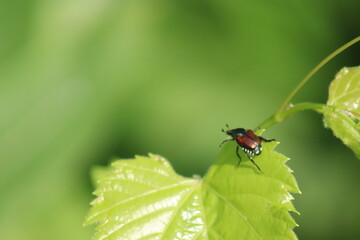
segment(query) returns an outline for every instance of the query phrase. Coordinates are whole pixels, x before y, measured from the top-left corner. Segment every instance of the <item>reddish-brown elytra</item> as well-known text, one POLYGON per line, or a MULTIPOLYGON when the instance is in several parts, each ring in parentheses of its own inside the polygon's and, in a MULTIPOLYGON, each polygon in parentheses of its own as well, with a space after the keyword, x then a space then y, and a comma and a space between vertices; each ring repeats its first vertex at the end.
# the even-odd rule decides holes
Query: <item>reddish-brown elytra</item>
POLYGON ((251 161, 258 169, 261 173, 262 171, 260 168, 255 162, 252 157, 255 156, 260 155, 262 151, 262 142, 268 142, 275 141, 275 139, 266 139, 260 136, 258 136, 251 130, 247 130, 243 128, 229 129, 228 125, 226 125, 228 129, 226 132, 223 128, 222 131, 225 133, 230 136, 232 137, 229 139, 224 140, 220 145, 221 147, 225 142, 234 140, 236 141, 238 145, 236 149, 236 153, 239 159, 238 166, 239 166, 241 161, 241 157, 239 153, 239 147, 241 147, 244 152, 251 161))

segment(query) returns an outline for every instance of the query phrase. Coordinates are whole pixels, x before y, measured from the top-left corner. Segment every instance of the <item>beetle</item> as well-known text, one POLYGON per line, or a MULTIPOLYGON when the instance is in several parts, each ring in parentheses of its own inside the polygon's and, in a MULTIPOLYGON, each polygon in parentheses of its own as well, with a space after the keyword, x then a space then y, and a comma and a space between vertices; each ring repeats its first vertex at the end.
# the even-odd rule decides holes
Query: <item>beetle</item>
POLYGON ((227 139, 222 142, 219 147, 220 147, 226 142, 235 140, 237 143, 236 154, 239 159, 238 164, 239 167, 241 161, 241 157, 239 153, 240 146, 246 155, 257 168, 261 173, 262 171, 258 165, 257 165, 253 159, 254 156, 257 156, 261 154, 262 150, 262 142, 271 142, 276 140, 274 139, 267 139, 260 136, 258 136, 251 130, 242 128, 230 129, 228 125, 227 123, 226 126, 229 129, 226 131, 222 128, 222 132, 232 137, 229 139, 227 139))

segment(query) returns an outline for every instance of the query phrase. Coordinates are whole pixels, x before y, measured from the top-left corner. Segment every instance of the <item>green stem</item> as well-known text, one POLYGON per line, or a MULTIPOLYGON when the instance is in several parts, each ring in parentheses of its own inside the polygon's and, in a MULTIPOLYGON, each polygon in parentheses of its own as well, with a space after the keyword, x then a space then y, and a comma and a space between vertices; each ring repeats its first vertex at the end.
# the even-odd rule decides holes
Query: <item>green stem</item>
POLYGON ((264 130, 277 123, 282 121, 297 112, 305 110, 313 110, 318 112, 322 112, 326 106, 325 104, 309 103, 303 103, 295 105, 291 105, 289 104, 291 100, 294 96, 315 73, 327 63, 337 55, 343 51, 356 43, 360 41, 360 35, 354 39, 342 46, 338 49, 332 53, 323 60, 302 79, 298 85, 294 89, 286 98, 280 107, 273 116, 272 116, 265 121, 258 127, 260 130, 264 130))
POLYGON ((277 123, 281 122, 291 116, 297 112, 307 110, 312 110, 317 112, 322 113, 323 111, 327 106, 326 104, 316 103, 300 103, 302 104, 293 105, 289 105, 281 112, 277 114, 272 116, 262 123, 258 128, 261 129, 266 129, 277 123))
POLYGON ((316 72, 332 59, 337 55, 352 45, 360 41, 360 36, 358 36, 358 37, 354 39, 342 46, 338 49, 332 53, 323 60, 313 69, 308 73, 305 77, 286 98, 283 103, 280 107, 275 114, 276 115, 280 114, 286 108, 290 101, 294 96, 303 86, 316 72))

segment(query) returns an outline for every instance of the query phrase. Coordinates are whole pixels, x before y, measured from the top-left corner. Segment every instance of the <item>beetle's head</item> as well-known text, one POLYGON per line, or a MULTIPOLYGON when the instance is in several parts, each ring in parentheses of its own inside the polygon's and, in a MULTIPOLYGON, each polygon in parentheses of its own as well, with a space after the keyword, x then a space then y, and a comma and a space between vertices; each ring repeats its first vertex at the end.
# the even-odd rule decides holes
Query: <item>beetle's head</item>
POLYGON ((222 131, 223 132, 228 135, 231 136, 233 135, 233 131, 231 130, 227 130, 221 129, 222 131))
POLYGON ((230 136, 232 136, 232 130, 230 129, 228 124, 226 124, 226 126, 227 130, 221 129, 222 132, 230 136))
POLYGON ((223 132, 228 135, 232 137, 232 138, 236 138, 237 136, 244 135, 245 133, 245 129, 242 128, 230 129, 227 123, 226 126, 229 129, 227 130, 222 129, 222 133, 223 132))

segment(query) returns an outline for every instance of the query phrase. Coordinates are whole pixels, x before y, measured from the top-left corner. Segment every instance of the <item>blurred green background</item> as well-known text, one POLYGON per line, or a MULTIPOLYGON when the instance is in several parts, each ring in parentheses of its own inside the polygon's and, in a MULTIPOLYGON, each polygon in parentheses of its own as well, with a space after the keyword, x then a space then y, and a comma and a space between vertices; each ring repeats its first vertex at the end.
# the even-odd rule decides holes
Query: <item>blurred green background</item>
MULTIPOLYGON (((360 34, 359 0, 318 1, 304 0, 280 1, 223 1, 207 0, 156 1, 64 0, 60 1, 30 0, 0 0, 0 238, 9 240, 70 239, 90 239, 94 227, 82 227, 82 222, 88 210, 93 190, 89 173, 93 165, 106 165, 114 157, 129 158, 136 154, 158 153, 169 159, 179 173, 188 176, 205 173, 218 154, 218 145, 225 137, 220 130, 227 123, 232 127, 254 128, 274 112, 289 92, 308 71, 336 48, 360 34)), ((295 230, 300 239, 360 239, 360 160, 324 127, 320 115, 304 112, 268 130, 263 136, 280 140, 279 151, 292 159, 289 163, 304 194, 295 196, 295 205, 302 215, 294 216, 300 227, 295 230)), ((325 67, 295 98, 294 102, 305 101, 326 102, 328 83, 342 66, 360 65, 360 47, 355 45, 325 67)))

